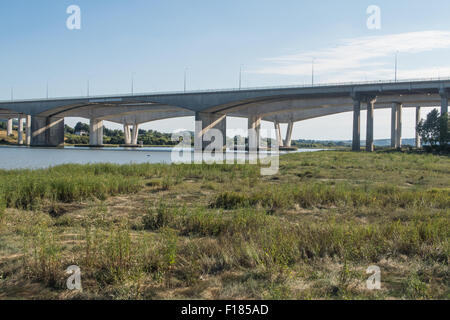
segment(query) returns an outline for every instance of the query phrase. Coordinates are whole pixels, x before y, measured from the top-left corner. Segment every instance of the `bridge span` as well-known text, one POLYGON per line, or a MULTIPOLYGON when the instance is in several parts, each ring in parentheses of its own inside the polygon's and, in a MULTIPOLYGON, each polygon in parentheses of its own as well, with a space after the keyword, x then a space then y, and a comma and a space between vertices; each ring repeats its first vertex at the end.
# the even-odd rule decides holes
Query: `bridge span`
MULTIPOLYGON (((391 109, 391 147, 401 147, 402 115, 402 108, 416 108, 416 121, 420 121, 420 107, 440 107, 441 114, 448 113, 448 99, 450 91, 450 79, 433 79, 390 82, 376 82, 337 84, 328 85, 258 88, 162 93, 85 97, 0 101, 0 118, 7 119, 7 130, 9 135, 12 131, 12 118, 19 119, 19 144, 34 146, 51 146, 56 147, 64 145, 64 117, 82 117, 90 120, 90 145, 95 146, 103 146, 103 121, 107 120, 124 125, 126 144, 133 145, 137 144, 139 125, 147 122, 178 117, 195 116, 196 121, 202 121, 201 136, 214 127, 223 133, 223 145, 226 146, 226 116, 248 118, 248 128, 256 132, 255 139, 259 142, 259 131, 262 120, 273 122, 277 132, 277 136, 280 146, 290 146, 293 124, 298 121, 346 112, 353 112, 353 150, 360 151, 360 110, 367 110, 366 151, 373 151, 374 131, 374 109, 391 109), (288 128, 285 140, 281 136, 280 123, 288 123, 288 128), (25 137, 22 135, 25 121, 25 137)), ((416 133, 416 145, 420 143, 416 133)))

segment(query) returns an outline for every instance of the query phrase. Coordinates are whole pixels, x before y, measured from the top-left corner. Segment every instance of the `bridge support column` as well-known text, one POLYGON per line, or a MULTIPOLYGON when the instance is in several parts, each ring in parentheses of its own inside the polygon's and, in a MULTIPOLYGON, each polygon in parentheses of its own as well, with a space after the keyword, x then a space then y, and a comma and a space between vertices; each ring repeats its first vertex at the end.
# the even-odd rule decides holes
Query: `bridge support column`
POLYGON ((286 138, 284 142, 284 146, 287 147, 291 147, 292 143, 292 135, 294 122, 293 121, 289 121, 286 134, 286 138))
POLYGON ((221 139, 220 143, 222 148, 226 148, 226 115, 210 113, 196 112, 195 117, 195 130, 194 143, 195 151, 202 151, 209 145, 213 142, 219 143, 214 139, 221 139), (218 130, 221 133, 221 137, 217 137, 214 135, 219 133, 217 132, 208 132, 212 129, 218 130))
POLYGON ((402 104, 398 103, 396 106, 397 110, 397 115, 396 134, 396 148, 401 148, 402 146, 402 104))
POLYGON ((130 125, 126 124, 124 124, 124 133, 125 145, 131 145, 131 130, 130 125))
POLYGON ((30 115, 26 115, 26 124, 25 129, 26 135, 25 142, 27 146, 30 146, 31 144, 31 117, 30 115))
POLYGON ((64 118, 52 117, 46 117, 33 116, 31 119, 31 145, 34 146, 59 147, 64 146, 64 118))
POLYGON ((137 145, 138 143, 139 128, 139 124, 137 124, 135 123, 132 130, 131 143, 133 145, 137 145))
POLYGON ((403 108, 401 103, 396 102, 392 104, 391 119, 391 147, 394 148, 401 148, 402 146, 402 110, 403 108))
POLYGON ((374 111, 375 99, 369 99, 367 103, 367 121, 366 142, 366 151, 369 152, 373 152, 374 150, 374 111))
POLYGON ((13 119, 8 119, 7 122, 7 136, 10 136, 13 132, 12 133, 13 129, 13 119))
POLYGON ((280 122, 276 121, 274 123, 276 134, 278 145, 279 147, 283 147, 284 146, 284 142, 282 138, 280 122))
POLYGON ((421 138, 417 129, 417 127, 421 120, 421 107, 416 107, 416 118, 415 135, 415 147, 417 148, 421 148, 421 138))
POLYGON ((397 121, 398 113, 397 104, 395 103, 393 103, 391 109, 391 147, 393 148, 397 148, 397 136, 396 138, 397 132, 397 121))
POLYGON ((99 146, 103 146, 103 121, 101 120, 94 119, 90 119, 90 125, 89 142, 91 147, 99 146))
POLYGON ((354 102, 353 107, 353 134, 352 147, 352 151, 360 151, 360 117, 361 101, 359 100, 354 99, 353 102, 354 102))
POLYGON ((18 143, 19 145, 23 145, 23 128, 24 130, 23 123, 23 117, 24 116, 20 115, 18 117, 18 143))
POLYGON ((250 114, 248 118, 248 138, 249 152, 254 152, 255 154, 258 150, 260 145, 260 136, 261 120, 261 116, 253 114, 250 114))
POLYGON ((445 89, 441 89, 439 93, 441 97, 441 115, 448 113, 448 94, 445 89))
MULTIPOLYGON (((439 93, 441 97, 441 115, 448 114, 448 92, 443 88, 442 87, 439 93)), ((441 127, 441 135, 446 134, 448 131, 448 122, 441 127)))

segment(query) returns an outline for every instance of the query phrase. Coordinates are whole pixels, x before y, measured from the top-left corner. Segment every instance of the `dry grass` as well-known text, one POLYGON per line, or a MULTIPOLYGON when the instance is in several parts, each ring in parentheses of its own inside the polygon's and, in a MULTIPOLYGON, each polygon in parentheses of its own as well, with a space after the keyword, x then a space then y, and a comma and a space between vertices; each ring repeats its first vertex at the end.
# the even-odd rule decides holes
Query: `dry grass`
POLYGON ((293 154, 282 157, 278 176, 260 177, 258 168, 253 166, 176 166, 154 165, 119 166, 110 165, 64 166, 49 170, 0 172, 0 273, 0 298, 31 298, 182 299, 186 298, 207 299, 449 299, 449 272, 448 274, 450 222, 449 216, 450 160, 445 157, 396 153, 379 153, 322 152, 307 154, 293 154), (65 268, 73 263, 82 269, 83 293, 70 293, 65 288, 65 268), (367 267, 374 264, 382 269, 382 291, 368 291, 365 286, 367 267), (19 190, 43 190, 39 195, 15 196, 5 182, 11 183, 19 190), (121 183, 129 187, 120 188, 121 183))

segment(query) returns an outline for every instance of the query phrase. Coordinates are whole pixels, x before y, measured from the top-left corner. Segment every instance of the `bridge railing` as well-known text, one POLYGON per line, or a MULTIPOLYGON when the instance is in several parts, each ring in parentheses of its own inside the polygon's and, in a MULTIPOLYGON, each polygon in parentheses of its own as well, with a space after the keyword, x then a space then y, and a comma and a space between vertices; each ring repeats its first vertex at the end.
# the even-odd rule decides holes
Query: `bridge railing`
POLYGON ((412 79, 390 80, 363 81, 347 82, 321 83, 313 84, 302 84, 278 86, 266 86, 248 87, 236 88, 214 89, 191 90, 183 91, 172 91, 150 92, 136 93, 132 94, 130 93, 107 95, 79 96, 64 97, 24 99, 0 100, 0 103, 17 102, 46 101, 68 100, 87 99, 105 99, 124 98, 131 97, 148 96, 185 94, 208 93, 235 92, 243 91, 260 90, 286 89, 305 88, 321 88, 325 87, 348 86, 374 85, 391 84, 402 84, 428 82, 450 82, 450 77, 445 77, 443 78, 418 78, 412 79))

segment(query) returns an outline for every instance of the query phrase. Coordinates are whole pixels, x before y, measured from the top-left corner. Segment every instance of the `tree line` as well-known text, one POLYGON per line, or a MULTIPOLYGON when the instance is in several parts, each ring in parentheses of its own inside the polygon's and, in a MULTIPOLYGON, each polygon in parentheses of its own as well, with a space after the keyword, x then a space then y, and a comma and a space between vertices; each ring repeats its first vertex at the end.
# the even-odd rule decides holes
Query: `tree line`
MULTIPOLYGON (((138 142, 142 142, 144 145, 167 146, 173 146, 179 143, 172 141, 171 134, 163 133, 153 130, 147 130, 139 129, 138 136, 138 142)), ((89 133, 90 129, 88 125, 79 121, 73 128, 65 124, 65 131, 66 143, 71 144, 89 144, 89 133), (80 133, 85 131, 86 135, 78 135, 75 133, 80 133)), ((103 140, 104 144, 120 145, 125 143, 125 139, 123 130, 117 129, 111 129, 104 127, 103 132, 104 137, 103 140)))

